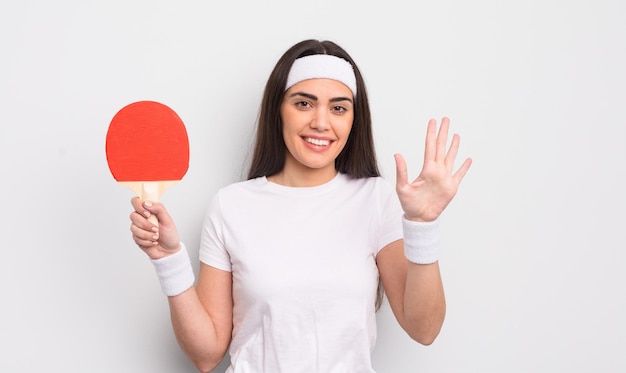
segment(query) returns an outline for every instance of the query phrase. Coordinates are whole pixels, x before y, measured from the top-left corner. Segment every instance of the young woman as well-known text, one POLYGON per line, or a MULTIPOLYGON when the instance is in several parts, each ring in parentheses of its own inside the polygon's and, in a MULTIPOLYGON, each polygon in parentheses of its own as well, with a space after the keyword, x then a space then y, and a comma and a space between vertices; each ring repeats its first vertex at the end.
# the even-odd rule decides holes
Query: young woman
POLYGON ((395 187, 380 177, 374 150, 369 106, 365 84, 356 64, 343 48, 330 41, 305 40, 289 48, 277 63, 268 80, 262 102, 253 159, 247 180, 221 188, 210 203, 201 237, 199 278, 195 280, 186 249, 181 242, 173 221, 162 204, 132 199, 131 229, 135 243, 152 259, 170 306, 173 327, 180 346, 200 371, 207 372, 220 363, 230 346, 231 365, 227 372, 373 372, 370 355, 376 339, 375 314, 383 289, 398 322, 411 338, 425 345, 432 343, 440 331, 445 316, 445 299, 438 263, 438 218, 453 197, 472 160, 468 159, 453 173, 453 166, 459 144, 459 135, 454 135, 447 149, 449 120, 444 117, 438 130, 435 119, 428 123, 424 163, 419 177, 410 183, 402 155, 395 155, 397 170, 395 187), (158 227, 146 220, 151 214, 159 219, 158 227))

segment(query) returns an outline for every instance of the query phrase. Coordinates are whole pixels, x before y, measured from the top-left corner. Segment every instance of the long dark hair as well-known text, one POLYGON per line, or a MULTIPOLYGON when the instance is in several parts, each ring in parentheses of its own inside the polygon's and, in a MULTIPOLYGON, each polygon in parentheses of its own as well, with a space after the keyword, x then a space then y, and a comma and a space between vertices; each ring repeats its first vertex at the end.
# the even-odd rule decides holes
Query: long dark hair
POLYGON ((355 62, 345 50, 333 42, 309 39, 299 42, 286 51, 278 61, 270 75, 266 84, 260 110, 253 156, 248 175, 248 179, 264 176, 271 176, 281 171, 284 166, 287 149, 283 139, 282 130, 283 123, 280 114, 280 109, 284 94, 288 75, 294 61, 298 58, 315 54, 325 54, 337 56, 349 62, 352 66, 355 74, 357 85, 357 94, 355 100, 355 107, 354 120, 350 135, 344 148, 335 161, 335 166, 338 171, 356 178, 380 176, 375 153, 372 130, 370 108, 366 88, 361 74, 355 62))
MULTIPOLYGON (((367 92, 363 78, 355 62, 345 50, 333 42, 310 39, 299 42, 286 51, 278 61, 270 75, 266 84, 260 110, 253 156, 248 175, 248 179, 264 176, 271 176, 281 171, 285 162, 287 149, 283 139, 282 130, 283 123, 280 113, 280 109, 284 94, 288 75, 293 63, 297 58, 317 54, 327 54, 342 58, 351 64, 355 74, 357 86, 357 94, 355 98, 355 106, 354 120, 350 135, 344 148, 335 161, 335 168, 340 172, 355 178, 376 177, 380 175, 375 152, 372 129, 371 116, 367 92)), ((379 278, 376 303, 376 311, 380 308, 384 295, 384 290, 379 278)))

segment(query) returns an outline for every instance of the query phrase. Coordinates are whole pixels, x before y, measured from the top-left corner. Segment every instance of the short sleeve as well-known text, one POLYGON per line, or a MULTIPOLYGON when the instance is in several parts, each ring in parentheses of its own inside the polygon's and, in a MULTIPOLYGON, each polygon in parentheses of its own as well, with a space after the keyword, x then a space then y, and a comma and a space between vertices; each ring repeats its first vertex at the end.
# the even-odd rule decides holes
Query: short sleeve
POLYGON ((224 221, 221 210, 220 201, 220 195, 218 191, 209 204, 206 213, 202 229, 199 252, 199 260, 203 263, 224 271, 232 271, 230 256, 225 246, 224 231, 224 221))
POLYGON ((380 210, 380 229, 378 237, 377 248, 376 254, 383 248, 389 244, 399 239, 402 239, 403 235, 401 220, 403 213, 399 200, 395 191, 391 184, 387 181, 383 179, 379 179, 379 192, 378 194, 380 210))

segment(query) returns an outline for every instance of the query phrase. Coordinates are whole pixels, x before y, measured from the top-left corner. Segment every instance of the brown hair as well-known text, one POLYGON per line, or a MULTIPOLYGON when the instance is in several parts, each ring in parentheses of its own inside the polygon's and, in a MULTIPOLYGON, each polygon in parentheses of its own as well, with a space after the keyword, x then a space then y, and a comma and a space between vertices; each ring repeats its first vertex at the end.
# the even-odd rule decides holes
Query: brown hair
POLYGON ((284 166, 287 149, 282 136, 282 119, 280 115, 280 108, 284 95, 288 75, 294 61, 298 58, 315 54, 325 54, 337 56, 349 62, 352 66, 355 74, 357 85, 357 95, 355 99, 355 107, 354 120, 350 135, 344 148, 335 161, 335 166, 338 171, 356 178, 380 176, 375 153, 373 138, 369 105, 366 88, 361 74, 357 66, 348 53, 334 42, 309 39, 299 42, 286 51, 278 61, 270 75, 266 84, 260 110, 253 156, 248 175, 248 179, 264 176, 271 176, 281 171, 284 166))
MULTIPOLYGON (((380 176, 375 153, 372 130, 371 116, 367 92, 363 78, 355 62, 345 50, 333 42, 310 39, 299 42, 287 50, 279 59, 270 75, 266 84, 261 104, 253 156, 248 175, 248 179, 274 175, 282 170, 285 162, 287 149, 282 134, 282 119, 280 113, 280 107, 284 97, 285 88, 289 72, 293 63, 297 58, 317 54, 327 54, 342 58, 351 64, 355 74, 357 86, 357 94, 355 98, 355 109, 353 125, 346 145, 335 161, 335 168, 340 172, 355 178, 375 177, 380 176)), ((376 311, 380 308, 384 295, 384 290, 379 278, 376 303, 376 311)))

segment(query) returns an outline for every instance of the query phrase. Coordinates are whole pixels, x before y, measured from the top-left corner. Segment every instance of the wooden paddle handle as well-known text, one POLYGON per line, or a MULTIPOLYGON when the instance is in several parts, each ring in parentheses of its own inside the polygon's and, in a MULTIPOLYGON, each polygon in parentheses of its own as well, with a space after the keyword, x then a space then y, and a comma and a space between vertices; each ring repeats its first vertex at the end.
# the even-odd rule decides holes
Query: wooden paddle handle
MULTIPOLYGON (((141 196, 140 196, 143 201, 159 202, 160 192, 160 187, 158 182, 144 182, 142 185, 141 196)), ((155 215, 151 215, 148 219, 150 222, 158 226, 158 220, 155 215)))

